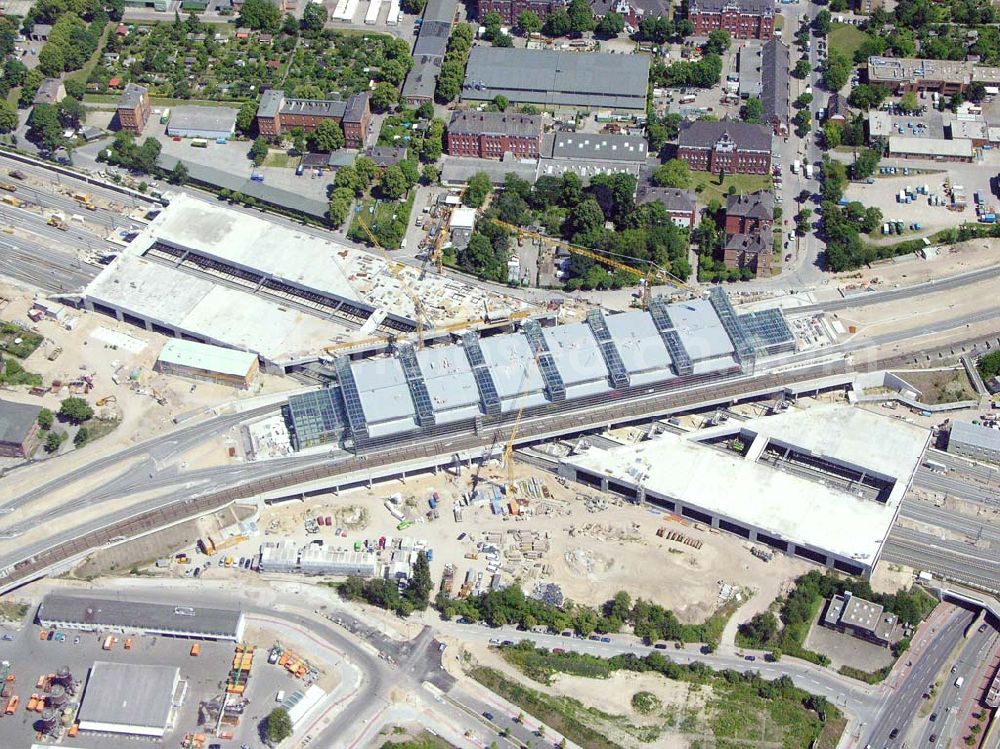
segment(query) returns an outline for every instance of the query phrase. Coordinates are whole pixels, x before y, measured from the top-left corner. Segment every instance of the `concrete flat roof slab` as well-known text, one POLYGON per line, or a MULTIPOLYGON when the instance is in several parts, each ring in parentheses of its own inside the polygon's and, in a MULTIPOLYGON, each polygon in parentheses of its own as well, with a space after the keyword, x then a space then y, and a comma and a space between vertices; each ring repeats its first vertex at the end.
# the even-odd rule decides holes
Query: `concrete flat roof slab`
POLYGON ((630 374, 669 369, 672 362, 661 337, 649 313, 636 311, 606 316, 608 328, 621 356, 623 363, 630 374))
POLYGON ((501 400, 505 400, 519 395, 541 391, 544 387, 544 380, 534 361, 534 355, 529 344, 523 335, 498 335, 481 339, 480 344, 485 359, 501 400))
POLYGON ((148 319, 162 322, 167 325, 177 325, 211 292, 215 285, 211 282, 131 254, 124 253, 109 266, 103 270, 87 289, 87 296, 94 301, 125 310, 148 319))
POLYGON ((544 328, 543 333, 559 372, 566 386, 598 380, 606 380, 608 376, 607 368, 596 341, 589 327, 584 323, 574 323, 560 326, 544 328))

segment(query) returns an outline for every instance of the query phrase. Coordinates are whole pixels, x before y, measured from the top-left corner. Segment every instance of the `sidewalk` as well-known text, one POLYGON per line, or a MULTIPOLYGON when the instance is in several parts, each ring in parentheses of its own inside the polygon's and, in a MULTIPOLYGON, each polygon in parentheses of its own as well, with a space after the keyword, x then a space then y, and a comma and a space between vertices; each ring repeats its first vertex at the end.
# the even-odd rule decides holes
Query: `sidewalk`
POLYGON ((902 680, 906 678, 912 669, 911 664, 919 660, 928 645, 936 632, 954 613, 957 609, 952 604, 940 603, 934 610, 927 619, 920 624, 911 639, 911 647, 896 662, 886 679, 879 685, 879 693, 885 694, 896 688, 902 680))

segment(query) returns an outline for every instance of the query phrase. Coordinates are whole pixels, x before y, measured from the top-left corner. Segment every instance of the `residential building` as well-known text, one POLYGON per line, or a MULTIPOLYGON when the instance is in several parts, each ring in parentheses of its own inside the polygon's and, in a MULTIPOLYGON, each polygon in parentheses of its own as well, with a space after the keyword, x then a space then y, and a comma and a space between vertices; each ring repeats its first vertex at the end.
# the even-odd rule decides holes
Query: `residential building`
POLYGON ((695 26, 694 36, 706 36, 713 30, 726 30, 734 39, 753 39, 770 40, 774 33, 775 0, 689 0, 688 18, 695 26))
POLYGON ((391 146, 376 146, 369 149, 366 154, 379 168, 384 168, 398 164, 406 159, 408 154, 408 148, 391 146))
POLYGON ((1000 86, 1000 67, 980 66, 969 60, 959 61, 931 60, 911 58, 889 58, 873 56, 868 58, 867 75, 868 83, 885 85, 891 88, 894 94, 925 90, 939 93, 946 96, 963 91, 971 82, 980 82, 987 86, 1000 86))
POLYGON ((771 169, 771 148, 772 132, 769 126, 725 121, 697 121, 681 123, 676 157, 686 162, 691 170, 730 174, 769 174, 771 169))
POLYGON ((770 277, 774 252, 773 244, 774 194, 769 192, 760 192, 748 195, 737 195, 729 196, 726 209, 725 230, 727 239, 723 251, 723 261, 728 269, 749 269, 758 278, 770 277))
POLYGON ((370 97, 368 92, 353 95, 346 100, 324 100, 293 98, 286 97, 281 89, 270 89, 263 94, 257 112, 257 123, 260 134, 268 138, 275 138, 292 129, 299 128, 306 132, 312 132, 323 120, 331 120, 341 125, 344 131, 346 146, 352 148, 359 148, 363 146, 366 133, 371 120, 370 97))
POLYGON ((472 110, 454 113, 448 126, 446 140, 447 151, 450 155, 500 159, 507 151, 521 157, 539 157, 542 133, 542 117, 502 112, 483 112, 472 110))
POLYGON ((41 83, 33 100, 33 105, 44 104, 54 105, 66 97, 66 93, 64 85, 60 79, 52 78, 46 78, 41 83))
POLYGON ((485 15, 491 12, 498 12, 506 25, 514 25, 522 12, 529 11, 536 13, 540 19, 545 20, 551 12, 559 8, 564 8, 568 3, 563 0, 479 0, 477 17, 481 22, 485 15))
POLYGON ((39 443, 38 433, 39 427, 37 420, 41 408, 36 406, 0 400, 0 457, 26 458, 30 456, 39 443))
POLYGON ((1000 463, 1000 430, 960 421, 954 421, 950 430, 947 448, 948 453, 975 460, 980 460, 995 463, 1000 463))
POLYGON ((490 102, 499 94, 516 104, 533 104, 552 109, 609 109, 615 112, 645 112, 650 59, 647 55, 585 52, 475 46, 471 51, 461 94, 463 100, 490 102))
POLYGON ((601 18, 611 12, 615 12, 623 18, 627 26, 638 28, 640 22, 645 18, 669 17, 671 13, 671 4, 669 0, 590 0, 590 4, 595 16, 601 18))
POLYGON ((838 92, 834 92, 830 96, 828 100, 825 112, 825 123, 833 124, 841 126, 846 124, 850 115, 847 98, 842 95, 838 92))
POLYGON ((136 135, 141 134, 145 126, 151 111, 151 105, 147 89, 132 83, 128 83, 119 100, 117 107, 117 112, 120 128, 136 135))
POLYGON ((825 626, 885 646, 890 645, 898 620, 896 614, 886 612, 883 606, 866 600, 854 595, 848 591, 841 595, 834 595, 828 603, 822 621, 825 626))
POLYGON ((648 186, 640 192, 637 201, 639 205, 654 202, 658 202, 663 205, 674 224, 681 228, 693 228, 696 222, 697 215, 696 204, 696 196, 693 191, 676 188, 648 186))

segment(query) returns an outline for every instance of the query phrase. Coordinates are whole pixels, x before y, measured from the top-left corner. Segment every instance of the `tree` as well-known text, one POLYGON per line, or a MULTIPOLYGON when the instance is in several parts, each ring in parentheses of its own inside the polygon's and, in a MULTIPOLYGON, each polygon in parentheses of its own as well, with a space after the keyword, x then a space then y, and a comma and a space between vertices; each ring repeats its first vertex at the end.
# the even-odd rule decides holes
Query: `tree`
POLYGON ((42 408, 37 417, 38 426, 43 430, 50 430, 54 422, 54 415, 52 411, 46 408, 42 408))
POLYGON ((852 176, 856 179, 866 179, 873 174, 880 160, 880 155, 876 150, 866 148, 859 153, 852 167, 852 176))
POLYGON ((669 187, 685 189, 690 188, 691 184, 691 176, 689 168, 686 162, 678 159, 672 159, 654 170, 651 176, 652 182, 658 186, 663 187, 669 187))
POLYGON ((624 19, 621 15, 616 12, 612 11, 606 14, 597 24, 595 31, 598 36, 602 38, 608 39, 616 37, 624 31, 625 24, 624 19))
POLYGON ((94 413, 92 408, 84 399, 77 397, 68 397, 61 402, 59 413, 60 416, 65 418, 75 424, 81 423, 93 417, 94 413))
POLYGON ((965 93, 967 100, 974 102, 981 102, 986 96, 986 89, 984 84, 979 81, 973 81, 966 89, 965 93))
POLYGON ((5 99, 0 99, 0 132, 7 133, 16 129, 18 125, 18 114, 16 108, 5 99))
POLYGON ((865 84, 860 84, 853 88, 848 98, 848 101, 850 105, 859 109, 866 110, 878 107, 889 95, 889 89, 885 86, 865 84))
POLYGON ((824 37, 828 35, 831 27, 832 17, 830 11, 826 9, 821 9, 816 15, 813 21, 813 27, 817 34, 824 37))
POLYGON ((412 567, 410 579, 404 592, 404 598, 410 602, 416 609, 422 610, 426 608, 430 600, 430 595, 433 585, 426 551, 420 551, 412 567))
POLYGON ((74 446, 81 449, 89 440, 89 430, 85 427, 80 427, 74 437, 74 446))
POLYGON ((478 172, 470 178, 463 196, 463 202, 468 206, 476 208, 481 207, 492 190, 492 184, 488 175, 484 172, 478 172))
POLYGON ((401 198, 406 192, 408 188, 408 181, 400 166, 397 164, 389 167, 384 171, 380 180, 380 188, 381 192, 386 198, 395 200, 401 198))
POLYGON ((178 160, 167 176, 167 179, 171 184, 183 186, 189 180, 189 172, 186 166, 179 160, 178 160))
POLYGON ((39 104, 34 106, 28 120, 29 129, 28 134, 29 139, 35 142, 44 150, 53 151, 63 144, 62 128, 56 107, 50 104, 39 104))
POLYGON ((550 13, 545 22, 544 27, 544 33, 551 37, 560 37, 567 36, 572 30, 572 24, 568 13, 565 9, 561 7, 550 13))
POLYGON ((46 452, 52 453, 57 451, 61 445, 63 440, 60 434, 54 431, 49 431, 46 437, 45 446, 46 452))
POLYGON ((70 97, 66 97, 57 104, 57 110, 60 122, 63 126, 74 129, 77 128, 86 121, 87 111, 84 105, 79 101, 70 97))
POLYGON ((406 71, 402 63, 396 60, 388 60, 380 67, 378 75, 380 79, 394 86, 401 84, 406 75, 406 71))
POLYGON ((293 731, 292 723, 287 711, 283 707, 278 707, 271 711, 267 719, 267 725, 266 730, 268 741, 273 744, 279 744, 287 738, 292 735, 293 731))
POLYGON ((798 134, 802 137, 810 131, 811 127, 811 116, 807 109, 798 111, 792 121, 796 126, 798 134))
POLYGON ((831 49, 824 64, 823 73, 824 86, 831 91, 838 91, 846 84, 852 69, 852 63, 843 53, 836 49, 831 49))
POLYGON ((506 110, 509 105, 509 100, 504 96, 499 94, 493 98, 493 105, 497 111, 502 112, 506 111, 506 110))
POLYGON ((900 100, 900 108, 909 113, 913 113, 919 111, 920 105, 916 93, 909 90, 908 92, 904 93, 900 100))
POLYGON ((378 112, 385 112, 392 108, 397 104, 398 98, 398 92, 394 86, 386 82, 380 82, 374 88, 371 95, 371 106, 378 112))
POLYGON ((824 142, 827 149, 835 149, 841 145, 842 139, 842 132, 840 126, 832 123, 827 123, 823 129, 824 142))
POLYGON ((542 22, 538 15, 533 11, 527 10, 522 12, 517 16, 516 25, 519 31, 526 36, 541 31, 542 27, 542 22))
POLYGON ((728 31, 718 29, 709 32, 704 48, 705 54, 713 54, 720 55, 729 49, 731 42, 731 37, 728 31))
POLYGON ((65 69, 66 64, 63 46, 49 42, 45 45, 38 54, 38 69, 47 77, 59 77, 65 69))
POLYGON ((427 164, 422 168, 421 177, 421 183, 425 185, 433 185, 438 183, 440 179, 440 168, 433 164, 427 164))
POLYGON ((263 136, 258 136, 253 143, 250 149, 249 154, 250 158, 257 167, 263 164, 268 154, 269 150, 268 144, 266 140, 263 136))
POLYGON ((307 141, 312 151, 328 153, 342 148, 345 144, 345 138, 340 125, 333 121, 325 118, 307 137, 307 141))
POLYGON ((357 175, 360 184, 362 188, 369 186, 373 183, 379 172, 379 168, 371 158, 367 156, 359 156, 355 161, 353 167, 357 175))
POLYGON ((588 0, 571 0, 568 10, 571 31, 578 34, 594 30, 596 24, 594 19, 593 10, 588 0))
POLYGON ((250 136, 255 126, 256 120, 257 103, 253 99, 242 104, 238 112, 236 123, 236 127, 239 132, 246 136, 250 136))
POLYGON ((342 187, 334 189, 328 208, 330 220, 333 225, 338 227, 342 225, 349 215, 350 209, 354 199, 354 190, 342 187))
POLYGON ((277 5, 269 0, 245 0, 241 12, 241 23, 251 29, 273 33, 277 32, 281 26, 282 20, 281 13, 277 5))
POLYGON ((161 145, 157 139, 153 137, 146 137, 136 152, 135 158, 132 166, 137 170, 149 174, 154 173, 157 167, 159 156, 161 152, 161 145))
POLYGON ((811 65, 807 59, 803 58, 797 61, 792 73, 794 77, 801 79, 805 79, 810 73, 812 69, 811 65))
POLYGON ((325 4, 320 3, 308 2, 303 12, 301 24, 302 28, 306 31, 317 32, 322 31, 328 19, 328 12, 325 4))
POLYGON ((763 121, 763 106, 761 100, 755 97, 750 97, 741 108, 740 114, 743 121, 749 123, 758 124, 763 121))
POLYGON ((798 109, 806 109, 813 101, 813 95, 807 91, 798 96, 793 105, 798 109))
MULTIPOLYGON (((64 81, 64 85, 67 95, 77 100, 82 101, 86 92, 86 85, 84 81, 78 78, 68 78, 64 81)), ((10 59, 9 63, 12 62, 21 65, 18 61, 10 59)), ((8 77, 8 83, 13 84, 8 77)))

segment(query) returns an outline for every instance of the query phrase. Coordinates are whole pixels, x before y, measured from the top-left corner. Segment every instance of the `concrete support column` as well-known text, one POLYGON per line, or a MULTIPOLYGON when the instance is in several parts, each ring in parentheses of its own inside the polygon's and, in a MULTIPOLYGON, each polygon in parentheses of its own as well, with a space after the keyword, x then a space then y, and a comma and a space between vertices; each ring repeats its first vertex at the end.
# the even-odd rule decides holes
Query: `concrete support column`
POLYGON ((608 479, 606 478, 602 478, 601 481, 601 490, 604 494, 608 492, 608 479))

